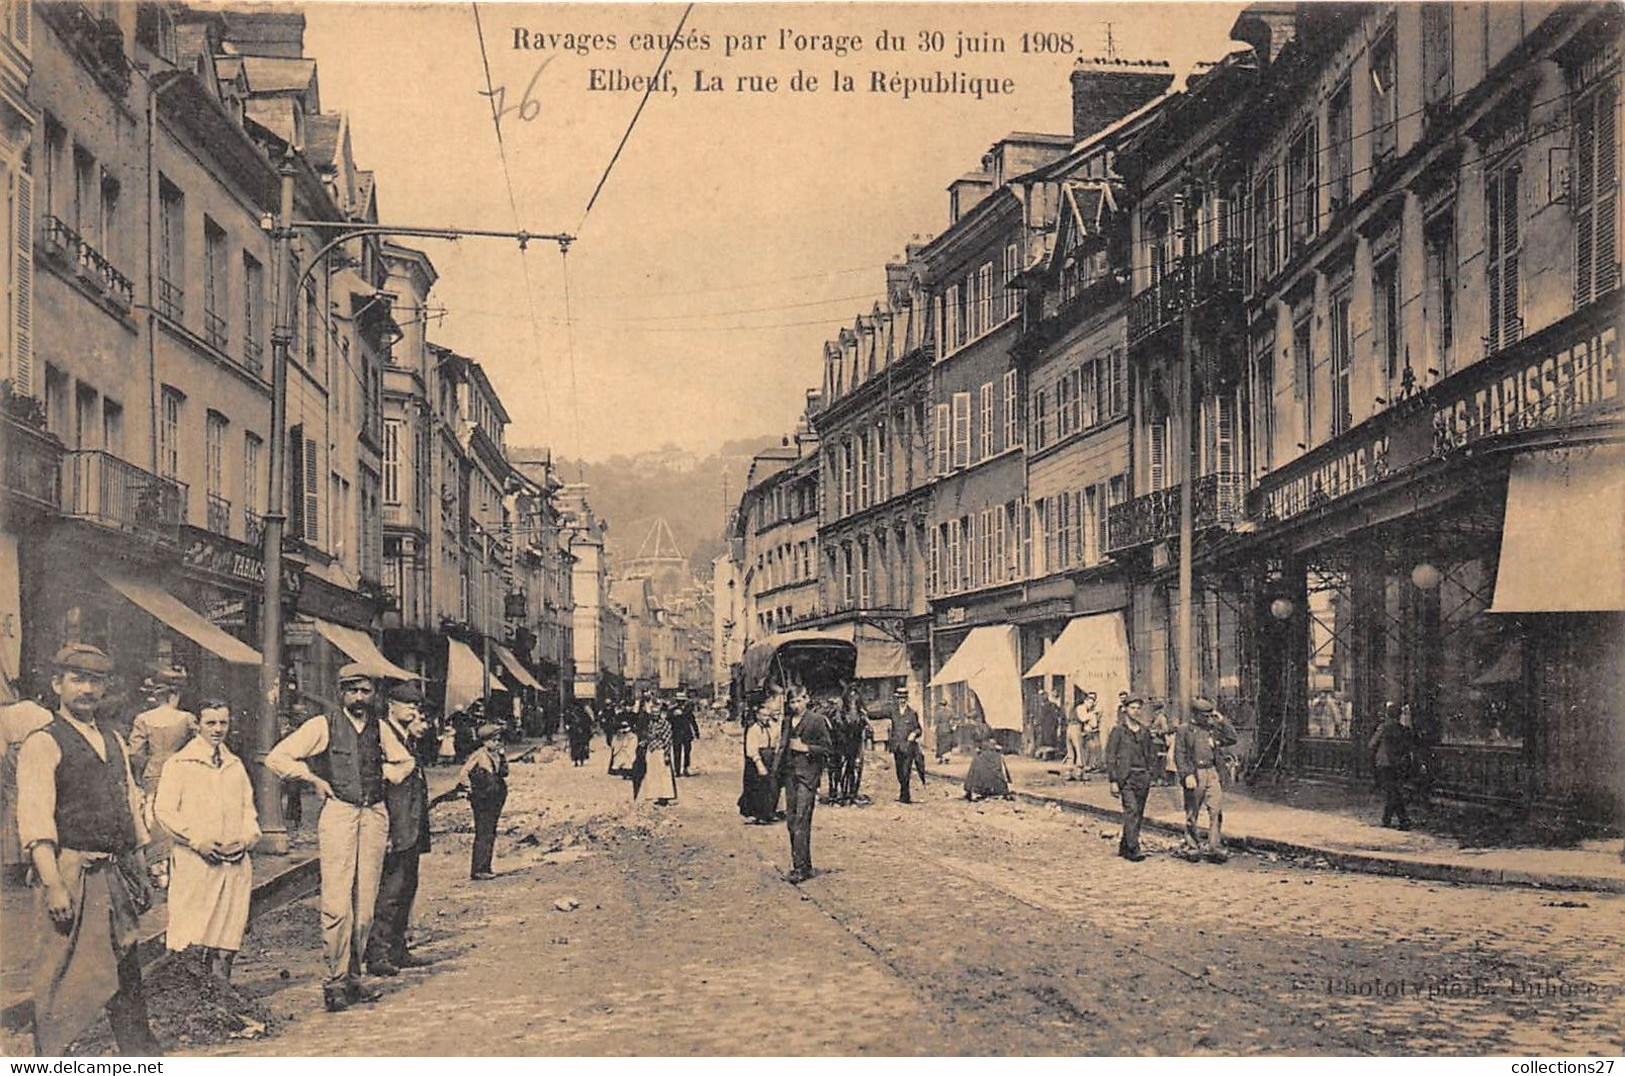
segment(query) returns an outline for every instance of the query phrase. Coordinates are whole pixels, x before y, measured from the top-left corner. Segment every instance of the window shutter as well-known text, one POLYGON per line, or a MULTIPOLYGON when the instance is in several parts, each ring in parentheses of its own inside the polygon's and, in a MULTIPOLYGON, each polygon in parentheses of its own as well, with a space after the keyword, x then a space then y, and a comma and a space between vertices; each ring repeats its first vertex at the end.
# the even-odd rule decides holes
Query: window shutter
POLYGON ((1157 491, 1164 488, 1166 475, 1166 445, 1167 425, 1165 419, 1159 419, 1148 426, 1150 474, 1149 476, 1150 490, 1157 491))
POLYGON ((1617 247, 1619 187, 1617 132, 1617 90, 1610 84, 1596 99, 1596 207, 1594 224, 1596 257, 1594 275, 1596 295, 1601 296, 1618 287, 1620 280, 1619 253, 1617 247))
POLYGON ((288 459, 289 497, 289 535, 304 536, 304 496, 305 482, 304 451, 305 443, 301 427, 296 426, 289 432, 288 459))
POLYGON ((1492 175, 1486 186, 1486 222, 1488 242, 1488 257, 1486 263, 1486 288, 1488 304, 1488 342, 1486 351, 1492 353, 1499 349, 1499 333, 1502 307, 1501 270, 1501 205, 1499 176, 1492 175))
POLYGON ((1505 347, 1517 341, 1521 335, 1518 313, 1520 308, 1519 297, 1520 282, 1519 267, 1520 224, 1519 219, 1519 193, 1520 169, 1515 166, 1505 170, 1503 181, 1502 223, 1505 252, 1502 265, 1502 283, 1503 293, 1502 308, 1503 328, 1501 346, 1505 347))
MULTIPOLYGON (((11 371, 14 391, 21 395, 33 395, 33 359, 31 333, 34 224, 32 204, 32 177, 15 170, 12 174, 17 212, 15 227, 15 266, 12 284, 13 316, 12 333, 13 367, 11 371)), ((29 3, 16 4, 26 13, 19 15, 19 26, 27 26, 29 3)))
POLYGON ((962 468, 970 465, 970 453, 971 397, 968 392, 954 393, 952 399, 953 447, 952 468, 962 468))
POLYGON ((950 446, 950 409, 947 403, 936 404, 935 413, 935 435, 934 439, 935 449, 934 455, 935 473, 939 475, 946 474, 951 469, 950 446))
POLYGON ((304 538, 314 544, 319 544, 320 498, 319 461, 315 441, 307 438, 305 442, 304 461, 305 482, 304 486, 305 502, 304 525, 304 538))

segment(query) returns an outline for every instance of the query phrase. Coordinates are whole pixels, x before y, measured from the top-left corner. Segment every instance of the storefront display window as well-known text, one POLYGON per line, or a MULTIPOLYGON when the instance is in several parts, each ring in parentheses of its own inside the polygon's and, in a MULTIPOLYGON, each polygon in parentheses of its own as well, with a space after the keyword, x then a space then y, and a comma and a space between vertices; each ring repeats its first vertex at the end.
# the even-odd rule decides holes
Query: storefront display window
POLYGON ((1354 656, 1351 644, 1353 637, 1353 606, 1348 572, 1340 570, 1311 569, 1307 576, 1307 596, 1309 651, 1306 669, 1308 692, 1304 733, 1311 738, 1348 740, 1351 736, 1354 718, 1353 708, 1354 656))
POLYGON ((1522 633, 1515 618, 1486 614, 1493 592, 1493 572, 1484 558, 1440 565, 1441 577, 1436 591, 1438 650, 1435 710, 1441 744, 1507 747, 1521 746, 1525 735, 1523 707, 1519 704, 1525 675, 1522 633))

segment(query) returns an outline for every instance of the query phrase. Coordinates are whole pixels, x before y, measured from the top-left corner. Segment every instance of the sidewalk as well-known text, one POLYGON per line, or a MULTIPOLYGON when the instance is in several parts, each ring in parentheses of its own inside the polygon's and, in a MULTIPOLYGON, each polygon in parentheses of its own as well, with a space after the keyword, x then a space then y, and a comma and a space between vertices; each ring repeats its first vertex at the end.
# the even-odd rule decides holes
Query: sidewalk
MULTIPOLYGON (((32 889, 9 886, 0 891, 0 932, 5 942, 0 954, 0 1025, 12 1030, 27 1027, 32 1023, 31 976, 37 950, 34 932, 39 926, 32 889)), ((314 822, 321 806, 312 792, 307 792, 304 804, 304 827, 290 836, 290 852, 284 856, 257 855, 252 860, 254 883, 249 920, 314 892, 320 882, 314 822)), ((138 944, 143 966, 163 955, 168 905, 161 902, 140 919, 138 944)), ((430 799, 455 787, 458 766, 434 766, 428 770, 430 799)), ((511 745, 510 761, 522 760, 542 746, 538 740, 511 745)))
MULTIPOLYGON (((1319 858, 1339 869, 1420 879, 1484 885, 1518 885, 1625 893, 1625 863, 1620 860, 1618 839, 1586 841, 1576 848, 1464 848, 1450 840, 1424 832, 1390 829, 1334 812, 1291 807, 1248 796, 1244 790, 1227 789, 1224 816, 1225 844, 1245 850, 1319 858)), ((1093 774, 1090 782, 1066 782, 1063 764, 1006 756, 1015 793, 1026 801, 1086 812, 1117 821, 1122 810, 1103 773, 1093 774)), ((1176 835, 1183 832, 1184 816, 1178 788, 1161 786, 1152 789, 1145 816, 1146 828, 1176 835)), ((932 775, 962 781, 970 759, 957 755, 927 771, 932 775)))

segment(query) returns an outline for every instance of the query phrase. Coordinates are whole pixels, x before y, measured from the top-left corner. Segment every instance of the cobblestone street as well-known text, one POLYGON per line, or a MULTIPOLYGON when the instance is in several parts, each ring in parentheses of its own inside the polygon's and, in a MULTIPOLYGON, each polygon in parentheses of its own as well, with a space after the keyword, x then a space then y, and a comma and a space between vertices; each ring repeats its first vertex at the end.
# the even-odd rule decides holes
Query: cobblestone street
POLYGON ((1625 1024, 1625 982, 1616 958, 1625 942, 1625 897, 1441 885, 1308 869, 1247 855, 1200 867, 1164 854, 1169 844, 1150 837, 1151 858, 1137 865, 1115 858, 1115 826, 1009 802, 969 805, 956 788, 934 780, 912 806, 897 805, 888 759, 873 754, 866 777, 871 805, 818 808, 813 845, 819 875, 797 890, 781 880, 787 855, 784 828, 744 826, 736 813, 738 741, 713 725, 696 747, 697 770, 674 807, 631 804, 628 783, 607 776, 601 739, 589 765, 577 770, 550 748, 516 768, 493 882, 469 883, 467 804, 437 807, 435 849, 424 861, 416 947, 436 965, 384 981, 381 1001, 332 1016, 320 1011, 317 918, 307 899, 257 922, 238 965, 237 981, 277 1016, 269 1037, 208 1048, 216 1054, 752 1054, 1619 1053, 1625 1024))

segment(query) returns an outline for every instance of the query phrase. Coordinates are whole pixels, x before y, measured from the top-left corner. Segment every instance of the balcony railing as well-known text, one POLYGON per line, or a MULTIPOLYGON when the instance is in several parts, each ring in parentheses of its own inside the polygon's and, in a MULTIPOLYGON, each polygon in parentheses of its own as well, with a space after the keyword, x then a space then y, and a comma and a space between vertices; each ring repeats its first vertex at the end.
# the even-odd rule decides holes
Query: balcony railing
POLYGON ((231 531, 232 506, 230 500, 213 493, 208 493, 206 503, 206 529, 217 534, 229 536, 231 531))
POLYGON ((166 279, 160 278, 158 284, 158 308, 160 313, 171 320, 180 321, 184 313, 184 290, 174 283, 166 279))
POLYGON ((175 530, 185 519, 186 487, 182 484, 153 474, 103 451, 83 450, 68 453, 64 477, 65 513, 114 529, 161 538, 172 538, 175 530))
POLYGON ((224 352, 227 346, 228 338, 225 318, 214 310, 206 307, 204 314, 205 340, 213 347, 224 352))
MULTIPOLYGON (((1177 537, 1180 527, 1180 486, 1176 484, 1111 507, 1108 518, 1107 550, 1113 552, 1129 549, 1148 543, 1177 537)), ((1193 487, 1192 531, 1237 524, 1245 518, 1245 479, 1241 473, 1219 472, 1199 477, 1193 487)))
POLYGON ((115 268, 110 261, 59 218, 46 214, 42 219, 41 241, 47 252, 73 264, 78 274, 120 308, 127 311, 133 303, 133 283, 115 268))
POLYGON ((3 436, 4 456, 3 470, 5 489, 10 495, 44 508, 59 510, 61 505, 61 470, 62 446, 50 435, 9 419, 0 421, 0 432, 3 436))
POLYGON ((263 361, 263 345, 256 339, 245 339, 243 347, 243 364, 245 368, 257 376, 261 376, 264 368, 263 361))
POLYGON ((1242 289, 1244 272, 1243 249, 1239 241, 1229 240, 1213 246, 1197 255, 1180 259, 1155 283, 1133 296, 1129 308, 1129 339, 1132 344, 1175 323, 1182 315, 1188 302, 1193 311, 1210 301, 1238 293, 1242 289))
POLYGON ((245 506, 243 510, 244 524, 244 540, 246 544, 256 547, 262 546, 265 524, 264 516, 245 506))

